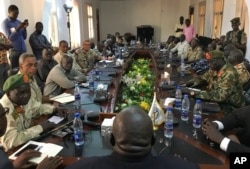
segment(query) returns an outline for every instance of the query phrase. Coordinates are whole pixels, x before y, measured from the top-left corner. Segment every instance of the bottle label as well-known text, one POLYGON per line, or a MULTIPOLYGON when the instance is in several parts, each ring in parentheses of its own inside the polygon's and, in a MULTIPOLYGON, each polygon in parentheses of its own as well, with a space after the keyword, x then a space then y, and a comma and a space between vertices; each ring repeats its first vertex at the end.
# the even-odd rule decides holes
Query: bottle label
POLYGON ((181 117, 182 120, 188 120, 188 111, 186 110, 182 110, 181 117))
POLYGON ((78 93, 79 94, 75 94, 75 100, 80 100, 81 98, 80 94, 78 93))
POLYGON ((201 115, 194 115, 193 120, 193 127, 198 128, 202 127, 201 126, 201 115))

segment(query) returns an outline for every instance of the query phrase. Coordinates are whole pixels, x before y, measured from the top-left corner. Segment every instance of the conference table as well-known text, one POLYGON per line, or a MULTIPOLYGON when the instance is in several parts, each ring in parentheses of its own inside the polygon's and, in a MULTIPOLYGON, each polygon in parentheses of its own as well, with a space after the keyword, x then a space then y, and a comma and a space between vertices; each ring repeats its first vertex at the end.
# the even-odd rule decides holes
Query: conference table
MULTIPOLYGON (((126 65, 130 58, 136 59, 137 58, 151 58, 154 64, 154 72, 156 75, 156 83, 157 99, 161 101, 168 97, 173 96, 175 90, 162 90, 159 86, 161 79, 161 75, 164 70, 160 65, 162 63, 166 64, 166 58, 162 57, 161 52, 151 48, 141 48, 137 49, 135 48, 130 50, 130 55, 124 59, 124 65, 110 65, 106 63, 101 70, 102 72, 99 80, 95 81, 95 88, 100 83, 108 85, 107 99, 105 101, 97 102, 93 101, 96 97, 95 93, 91 93, 88 88, 81 87, 82 101, 81 110, 83 113, 84 128, 85 136, 85 142, 83 146, 75 146, 72 136, 70 134, 64 137, 58 137, 48 134, 37 139, 37 141, 54 143, 65 147, 58 155, 63 157, 63 168, 76 161, 86 157, 107 155, 112 152, 112 148, 109 142, 109 135, 101 136, 100 125, 94 125, 97 124, 101 124, 102 118, 110 118, 116 115, 115 107, 117 96, 119 92, 119 87, 124 70, 128 67, 126 65), (85 115, 89 113, 89 116, 85 115)), ((201 169, 229 169, 229 159, 226 153, 219 149, 218 145, 215 144, 210 141, 202 134, 200 129, 197 130, 197 135, 194 136, 194 130, 192 126, 192 120, 191 116, 187 122, 180 120, 180 110, 174 110, 174 115, 177 120, 174 126, 174 136, 171 142, 171 146, 166 146, 163 131, 163 126, 159 126, 158 130, 155 130, 156 140, 152 149, 152 153, 159 156, 163 154, 170 154, 199 164, 201 169)), ((173 72, 170 79, 178 83, 181 81, 185 82, 193 76, 187 75, 183 77, 179 76, 179 74, 176 70, 179 62, 172 62, 173 72)), ((207 114, 203 114, 201 118, 207 118, 207 117, 215 119, 223 116, 222 112, 207 114)), ((67 120, 72 120, 74 109, 74 103, 60 105, 73 111, 68 115, 67 120)), ((191 104, 191 111, 194 99, 190 98, 191 104)), ((71 124, 63 126, 69 128, 71 124)))

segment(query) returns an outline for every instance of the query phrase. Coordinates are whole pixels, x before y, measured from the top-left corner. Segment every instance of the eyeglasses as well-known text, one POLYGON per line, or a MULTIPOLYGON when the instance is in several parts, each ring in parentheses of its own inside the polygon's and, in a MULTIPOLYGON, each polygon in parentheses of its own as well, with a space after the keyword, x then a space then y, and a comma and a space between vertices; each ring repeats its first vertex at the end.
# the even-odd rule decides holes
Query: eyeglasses
POLYGON ((9 108, 4 108, 4 111, 1 115, 0 113, 0 118, 1 118, 6 115, 9 111, 9 108))

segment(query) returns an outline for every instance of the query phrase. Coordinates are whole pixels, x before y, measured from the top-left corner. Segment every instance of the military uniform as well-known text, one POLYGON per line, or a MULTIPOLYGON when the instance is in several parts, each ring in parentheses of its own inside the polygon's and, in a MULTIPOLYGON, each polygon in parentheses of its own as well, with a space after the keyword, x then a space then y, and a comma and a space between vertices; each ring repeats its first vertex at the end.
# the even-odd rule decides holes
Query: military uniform
MULTIPOLYGON (((246 44, 247 42, 247 37, 246 33, 241 30, 235 31, 232 30, 232 31, 227 32, 226 37, 226 42, 230 42, 234 44, 246 44)), ((233 24, 238 24, 239 26, 240 22, 240 18, 237 17, 237 18, 232 19, 231 22, 233 24)))
MULTIPOLYGON (((37 136, 44 131, 41 125, 38 125, 30 127, 33 114, 25 110, 26 109, 22 106, 14 104, 8 97, 6 93, 1 99, 0 102, 4 108, 9 108, 9 112, 6 116, 7 120, 7 126, 5 134, 0 138, 0 140, 5 149, 8 150, 11 148, 18 146, 37 136)), ((27 75, 26 76, 24 75, 18 74, 12 76, 8 78, 4 84, 3 89, 4 93, 17 88, 22 85, 26 83, 29 83, 29 79, 27 75)))
POLYGON ((94 66, 94 62, 98 59, 98 55, 91 49, 88 51, 87 52, 81 49, 77 50, 79 51, 76 51, 75 57, 76 61, 82 69, 86 70, 94 66))
MULTIPOLYGON (((204 81, 208 83, 208 86, 206 91, 195 92, 195 97, 201 99, 215 101, 220 103, 223 105, 229 105, 229 107, 241 107, 245 105, 245 102, 243 94, 243 90, 242 86, 239 82, 239 75, 236 70, 231 64, 227 63, 225 63, 219 71, 212 70, 210 69, 202 75, 196 77, 189 82, 187 83, 193 82, 194 86, 200 84, 204 81)), ((224 59, 224 54, 220 51, 215 50, 208 53, 207 54, 207 59, 210 60, 217 61, 214 59, 224 59)))
POLYGON ((239 75, 239 81, 242 86, 250 79, 250 74, 246 68, 244 64, 244 62, 241 63, 234 66, 237 71, 239 75))
POLYGON ((192 47, 189 47, 185 54, 184 53, 185 59, 186 59, 190 62, 198 60, 202 58, 203 50, 202 51, 201 47, 197 46, 197 47, 194 48, 196 49, 192 49, 192 47))

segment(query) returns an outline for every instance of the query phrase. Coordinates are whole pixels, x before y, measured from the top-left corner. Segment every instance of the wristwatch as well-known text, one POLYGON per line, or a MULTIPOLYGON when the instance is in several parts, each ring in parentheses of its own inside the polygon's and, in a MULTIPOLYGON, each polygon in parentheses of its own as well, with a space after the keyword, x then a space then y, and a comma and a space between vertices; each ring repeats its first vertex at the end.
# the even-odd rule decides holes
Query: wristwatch
POLYGON ((195 91, 190 91, 190 95, 193 96, 195 95, 195 91))

